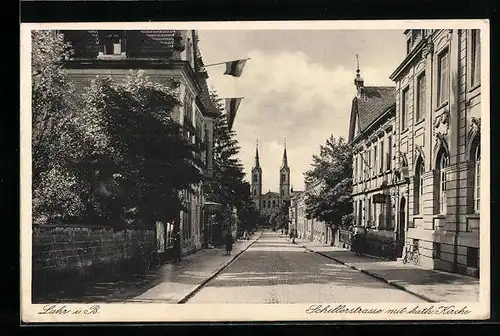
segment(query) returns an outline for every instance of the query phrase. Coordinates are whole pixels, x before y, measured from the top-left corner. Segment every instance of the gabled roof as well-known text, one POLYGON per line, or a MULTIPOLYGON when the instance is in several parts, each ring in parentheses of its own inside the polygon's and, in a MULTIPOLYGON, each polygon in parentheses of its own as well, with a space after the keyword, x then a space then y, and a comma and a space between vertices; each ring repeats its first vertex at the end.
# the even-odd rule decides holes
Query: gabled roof
POLYGON ((358 131, 365 132, 370 126, 382 116, 390 111, 396 105, 396 90, 394 86, 364 86, 364 95, 361 97, 355 97, 352 102, 350 127, 349 136, 349 142, 353 140, 357 130, 358 131), (358 124, 356 124, 356 120, 359 115, 358 124), (354 129, 359 127, 359 130, 354 129))

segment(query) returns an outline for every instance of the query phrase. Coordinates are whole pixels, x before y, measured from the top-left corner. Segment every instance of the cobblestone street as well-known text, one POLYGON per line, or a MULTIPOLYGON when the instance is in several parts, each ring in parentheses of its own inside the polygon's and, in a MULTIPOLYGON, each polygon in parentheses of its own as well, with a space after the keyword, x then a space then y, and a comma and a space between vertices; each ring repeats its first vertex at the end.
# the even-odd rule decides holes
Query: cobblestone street
POLYGON ((294 303, 319 302, 425 302, 419 298, 415 296, 365 274, 322 256, 290 242, 283 236, 273 232, 265 231, 262 236, 232 263, 199 291, 186 303, 294 303))

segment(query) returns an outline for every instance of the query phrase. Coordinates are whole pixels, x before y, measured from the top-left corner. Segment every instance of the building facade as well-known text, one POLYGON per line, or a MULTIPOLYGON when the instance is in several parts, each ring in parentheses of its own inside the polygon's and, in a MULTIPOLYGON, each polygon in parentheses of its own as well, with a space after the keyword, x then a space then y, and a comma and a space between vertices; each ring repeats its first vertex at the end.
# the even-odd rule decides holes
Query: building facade
POLYGON ((321 221, 314 219, 308 219, 306 215, 306 200, 309 194, 318 192, 322 186, 321 181, 320 181, 311 185, 306 185, 306 189, 303 191, 293 192, 290 201, 289 215, 292 227, 295 231, 297 235, 297 238, 311 241, 315 241, 328 244, 332 243, 335 238, 334 237, 333 232, 329 225, 321 221))
MULTIPOLYGON (((198 33, 193 30, 130 30, 86 31, 71 30, 73 31, 60 31, 73 46, 74 56, 65 64, 65 71, 78 90, 84 90, 96 76, 111 76, 116 80, 123 80, 130 70, 142 70, 144 74, 154 81, 167 86, 175 90, 182 105, 176 107, 171 115, 183 128, 186 139, 192 143, 204 146, 206 150, 201 154, 193 153, 192 163, 208 178, 212 176, 213 144, 213 119, 219 112, 210 101, 206 80, 209 76, 204 68, 198 44, 198 33)), ((181 197, 188 210, 180 213, 181 254, 190 253, 202 247, 204 228, 204 200, 202 182, 190 191, 186 190, 181 193, 181 197)), ((166 240, 165 245, 167 249, 172 246, 172 223, 167 223, 161 231, 166 240)))
POLYGON ((252 178, 251 188, 250 192, 255 205, 261 214, 269 215, 278 210, 285 202, 289 202, 292 191, 290 183, 290 169, 288 165, 286 146, 284 148, 282 162, 279 173, 280 179, 279 188, 279 192, 274 192, 270 190, 264 194, 262 194, 262 182, 263 174, 259 159, 258 144, 256 150, 254 167, 253 167, 251 172, 252 178))
POLYGON ((396 173, 400 176, 397 182, 395 194, 399 217, 399 225, 406 228, 400 236, 420 252, 420 266, 475 276, 479 275, 480 181, 481 79, 480 58, 480 31, 460 29, 430 30, 405 30, 407 41, 407 55, 390 77, 396 84, 396 112, 394 129, 396 173))
POLYGON ((397 233, 401 230, 396 224, 394 200, 392 196, 394 192, 393 153, 394 139, 394 126, 396 105, 395 100, 395 87, 387 86, 365 86, 358 67, 354 83, 356 87, 356 97, 352 100, 349 136, 349 142, 353 148, 353 211, 354 226, 366 228, 366 240, 365 253, 390 258, 395 258, 394 253, 399 249, 394 246, 402 244, 397 233))

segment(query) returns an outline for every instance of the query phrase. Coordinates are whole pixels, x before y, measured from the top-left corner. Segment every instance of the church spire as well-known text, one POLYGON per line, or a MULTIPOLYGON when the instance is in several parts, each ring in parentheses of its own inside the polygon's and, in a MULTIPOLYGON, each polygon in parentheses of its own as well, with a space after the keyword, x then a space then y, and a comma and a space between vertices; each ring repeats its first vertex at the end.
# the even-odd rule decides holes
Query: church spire
POLYGON ((359 57, 356 53, 357 68, 356 72, 356 76, 354 80, 354 83, 356 87, 357 91, 357 96, 359 97, 363 95, 364 91, 364 80, 361 76, 360 74, 359 61, 359 57))
POLYGON ((258 139, 256 142, 256 146, 255 163, 255 168, 260 168, 259 156, 258 147, 258 139))
POLYGON ((286 137, 284 140, 284 148, 282 164, 282 168, 288 167, 287 155, 286 146, 286 137))

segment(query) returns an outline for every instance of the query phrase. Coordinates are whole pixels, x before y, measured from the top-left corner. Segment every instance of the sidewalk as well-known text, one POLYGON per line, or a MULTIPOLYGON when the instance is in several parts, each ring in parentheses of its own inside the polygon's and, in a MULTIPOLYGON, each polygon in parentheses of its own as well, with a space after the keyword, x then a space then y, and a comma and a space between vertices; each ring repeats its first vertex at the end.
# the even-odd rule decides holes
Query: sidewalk
POLYGON ((317 242, 311 242, 303 240, 296 240, 297 244, 309 250, 317 253, 374 277, 391 285, 413 294, 429 302, 475 302, 479 301, 479 280, 474 278, 435 270, 426 269, 397 261, 390 261, 368 256, 356 256, 355 253, 345 249, 331 246, 317 242))
POLYGON ((229 264, 254 243, 260 236, 263 232, 256 232, 251 236, 249 240, 239 240, 234 243, 232 252, 230 256, 226 256, 224 248, 205 249, 191 255, 184 257, 179 264, 168 264, 161 267, 160 280, 158 284, 145 292, 125 302, 130 303, 183 303, 193 295, 204 285, 213 278, 229 264))

